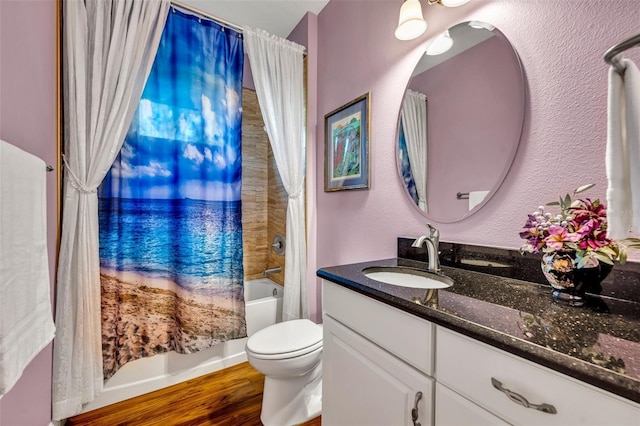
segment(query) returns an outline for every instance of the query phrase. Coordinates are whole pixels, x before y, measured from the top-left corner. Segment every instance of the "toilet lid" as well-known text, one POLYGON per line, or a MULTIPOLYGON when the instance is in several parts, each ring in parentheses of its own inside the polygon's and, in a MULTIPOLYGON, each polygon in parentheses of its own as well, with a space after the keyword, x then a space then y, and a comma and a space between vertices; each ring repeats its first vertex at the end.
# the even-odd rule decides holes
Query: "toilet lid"
POLYGON ((322 328, 308 319, 298 319, 275 324, 258 331, 249 338, 246 345, 247 349, 256 354, 270 355, 283 354, 300 351, 306 348, 313 349, 322 343, 322 328))

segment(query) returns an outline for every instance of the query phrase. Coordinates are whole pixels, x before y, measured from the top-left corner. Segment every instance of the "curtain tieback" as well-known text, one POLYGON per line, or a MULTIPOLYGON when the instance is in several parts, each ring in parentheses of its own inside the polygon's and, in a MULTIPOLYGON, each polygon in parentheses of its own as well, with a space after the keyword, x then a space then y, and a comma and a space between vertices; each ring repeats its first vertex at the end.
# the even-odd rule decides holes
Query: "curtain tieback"
POLYGON ((91 188, 82 183, 70 166, 67 161, 66 155, 62 154, 63 163, 69 173, 69 177, 71 185, 77 190, 82 193, 87 194, 93 193, 97 193, 97 189, 91 188))
POLYGON ((293 194, 291 194, 289 195, 289 199, 294 200, 299 199, 302 194, 302 192, 297 192, 293 194))

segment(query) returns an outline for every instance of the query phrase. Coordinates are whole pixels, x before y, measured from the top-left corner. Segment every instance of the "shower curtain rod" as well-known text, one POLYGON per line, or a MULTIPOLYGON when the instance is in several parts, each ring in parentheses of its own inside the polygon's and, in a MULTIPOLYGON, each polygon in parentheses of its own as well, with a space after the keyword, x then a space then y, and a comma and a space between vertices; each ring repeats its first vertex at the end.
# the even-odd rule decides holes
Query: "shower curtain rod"
MULTIPOLYGON (((232 29, 240 33, 244 33, 242 27, 225 20, 216 16, 180 2, 178 1, 172 0, 171 5, 187 11, 204 17, 215 21, 220 24, 224 26, 232 29)), ((304 50, 303 51, 304 58, 307 56, 306 47, 303 46, 304 50)))
POLYGON ((619 62, 620 62, 619 54, 633 47, 640 45, 640 34, 637 34, 615 45, 608 50, 607 51, 604 56, 604 59, 606 63, 614 67, 619 74, 624 74, 624 70, 621 66, 619 62))
POLYGON ((205 12, 196 8, 186 5, 177 1, 171 1, 171 4, 174 6, 188 11, 202 16, 209 19, 213 20, 221 24, 226 27, 230 28, 240 33, 244 33, 242 27, 241 27, 216 16, 205 12))

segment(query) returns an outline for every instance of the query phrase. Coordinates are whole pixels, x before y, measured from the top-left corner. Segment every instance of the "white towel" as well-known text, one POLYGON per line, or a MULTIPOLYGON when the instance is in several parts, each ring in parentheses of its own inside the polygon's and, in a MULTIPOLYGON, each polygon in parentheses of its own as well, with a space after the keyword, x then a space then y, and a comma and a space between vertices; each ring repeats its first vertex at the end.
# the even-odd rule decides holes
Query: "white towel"
POLYGON ((46 164, 38 158, 0 140, 0 398, 11 389, 33 358, 50 343, 54 336, 54 328, 51 304, 46 231, 46 164))
POLYGON ((489 191, 487 190, 484 191, 471 191, 469 194, 469 211, 470 211, 484 200, 489 191))
POLYGON ((622 239, 627 237, 630 230, 635 233, 640 233, 640 72, 635 64, 631 60, 623 59, 619 62, 625 70, 624 78, 611 67, 609 72, 608 119, 608 129, 606 153, 606 166, 608 182, 607 199, 608 237, 614 239, 622 239))

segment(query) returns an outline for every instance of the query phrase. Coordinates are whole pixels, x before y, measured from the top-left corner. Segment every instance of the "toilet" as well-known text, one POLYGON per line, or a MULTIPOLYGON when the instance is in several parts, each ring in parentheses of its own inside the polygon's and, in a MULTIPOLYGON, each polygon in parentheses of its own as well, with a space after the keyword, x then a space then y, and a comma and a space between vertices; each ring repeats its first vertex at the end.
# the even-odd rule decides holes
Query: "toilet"
POLYGON ((266 426, 289 426, 305 422, 320 415, 321 411, 322 377, 322 326, 307 319, 298 319, 275 324, 260 330, 248 338, 245 349, 249 363, 265 376, 261 415, 261 421, 266 426))

